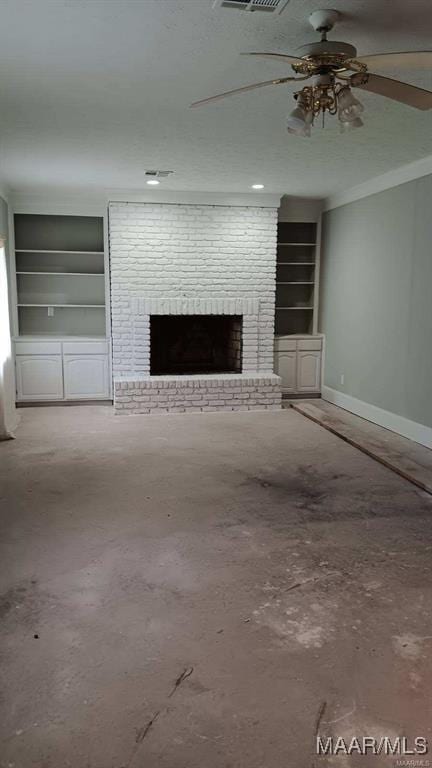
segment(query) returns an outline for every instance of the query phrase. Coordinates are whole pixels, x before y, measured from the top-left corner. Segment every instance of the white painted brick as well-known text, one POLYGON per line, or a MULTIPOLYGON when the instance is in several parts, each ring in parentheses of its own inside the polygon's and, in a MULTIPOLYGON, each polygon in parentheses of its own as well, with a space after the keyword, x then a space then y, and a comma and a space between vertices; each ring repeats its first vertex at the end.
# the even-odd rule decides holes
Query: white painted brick
POLYGON ((273 335, 276 258, 276 211, 267 209, 208 206, 118 203, 110 205, 110 246, 112 289, 113 353, 116 413, 156 413, 242 409, 259 410, 280 408, 280 380, 271 374, 273 363, 273 335), (149 377, 150 360, 150 314, 159 313, 182 314, 241 314, 243 318, 243 374, 212 377, 149 377))
POLYGON ((175 377, 161 376, 138 378, 130 377, 126 380, 115 379, 115 408, 117 413, 135 412, 140 413, 179 413, 192 410, 198 412, 237 410, 243 411, 252 410, 279 410, 281 406, 280 379, 277 375, 254 372, 256 374, 224 374, 208 376, 175 377))
MULTIPOLYGON (((231 311, 243 315, 245 340, 243 371, 271 371, 273 354, 273 323, 275 288, 276 210, 244 207, 112 203, 110 207, 110 250, 112 283, 113 363, 115 376, 130 374, 137 370, 148 373, 149 327, 148 318, 138 318, 133 331, 131 302, 140 297, 155 301, 164 300, 168 309, 180 301, 199 298, 208 302, 209 312, 217 301, 228 300, 231 311)), ((185 303, 185 311, 192 312, 185 303)))

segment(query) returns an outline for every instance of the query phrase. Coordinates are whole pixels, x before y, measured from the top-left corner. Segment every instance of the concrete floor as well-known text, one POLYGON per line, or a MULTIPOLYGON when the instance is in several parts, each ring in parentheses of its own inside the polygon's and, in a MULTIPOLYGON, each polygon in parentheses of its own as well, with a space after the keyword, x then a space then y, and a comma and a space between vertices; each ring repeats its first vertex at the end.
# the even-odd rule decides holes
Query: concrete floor
POLYGON ((314 758, 314 735, 321 712, 320 734, 337 736, 396 735, 431 737, 432 691, 432 498, 292 409, 279 412, 115 417, 107 406, 25 409, 16 441, 0 444, 1 520, 0 767, 7 768, 294 768, 396 765, 396 758, 314 758))

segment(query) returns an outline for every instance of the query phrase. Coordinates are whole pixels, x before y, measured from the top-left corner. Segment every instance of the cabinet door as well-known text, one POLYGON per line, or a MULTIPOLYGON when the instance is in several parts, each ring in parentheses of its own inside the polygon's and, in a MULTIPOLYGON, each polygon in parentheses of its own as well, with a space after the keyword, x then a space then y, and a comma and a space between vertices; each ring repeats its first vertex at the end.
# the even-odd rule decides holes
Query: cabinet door
POLYGON ((108 398, 109 394, 108 367, 108 359, 107 355, 78 355, 64 354, 64 377, 65 399, 85 399, 108 398))
POLYGON ((317 351, 297 351, 297 392, 320 392, 320 387, 321 353, 317 351))
POLYGON ((62 362, 61 355, 16 355, 16 361, 17 383, 17 400, 50 400, 63 399, 63 385, 62 362))
POLYGON ((282 379, 282 392, 295 392, 296 388, 296 357, 297 353, 294 351, 278 351, 275 356, 275 371, 282 379))

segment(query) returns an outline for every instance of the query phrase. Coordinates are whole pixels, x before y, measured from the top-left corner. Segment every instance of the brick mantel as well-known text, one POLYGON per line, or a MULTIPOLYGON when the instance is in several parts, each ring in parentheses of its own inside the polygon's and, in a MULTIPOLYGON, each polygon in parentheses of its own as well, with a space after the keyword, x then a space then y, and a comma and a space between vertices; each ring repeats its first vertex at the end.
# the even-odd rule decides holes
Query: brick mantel
POLYGON ((259 311, 259 299, 225 298, 220 299, 202 298, 178 298, 174 299, 170 298, 151 298, 139 297, 131 300, 131 309, 132 313, 141 315, 164 314, 184 315, 191 314, 219 314, 258 315, 259 311))

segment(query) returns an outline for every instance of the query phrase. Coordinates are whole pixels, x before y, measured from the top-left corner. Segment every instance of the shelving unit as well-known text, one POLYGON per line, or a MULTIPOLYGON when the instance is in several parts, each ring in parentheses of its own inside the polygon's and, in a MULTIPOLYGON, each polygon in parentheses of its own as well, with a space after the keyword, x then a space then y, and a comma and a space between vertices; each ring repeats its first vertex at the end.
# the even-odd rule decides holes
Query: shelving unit
POLYGON ((280 222, 278 226, 275 329, 276 336, 296 334, 312 334, 314 326, 314 312, 316 260, 315 256, 317 227, 315 223, 291 222, 280 222))
POLYGON ((15 337, 17 401, 110 399, 110 346, 107 338, 108 320, 106 312, 106 293, 108 286, 105 278, 104 233, 102 217, 83 216, 21 214, 14 215, 16 290, 16 321, 18 333, 15 337))
POLYGON ((279 222, 278 230, 276 287, 275 334, 275 372, 281 376, 283 394, 287 396, 318 396, 321 387, 322 338, 316 333, 317 325, 317 282, 319 275, 319 260, 317 260, 317 224, 313 222, 279 222))
POLYGON ((15 214, 15 254, 19 335, 51 336, 55 337, 68 335, 79 336, 104 337, 106 332, 103 220, 99 217, 15 214))

